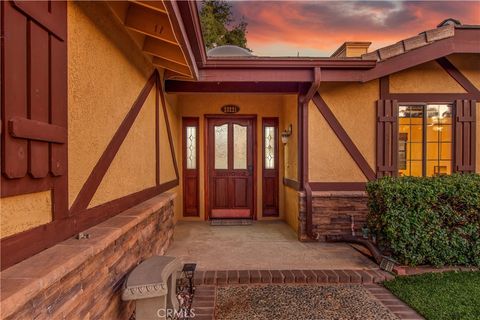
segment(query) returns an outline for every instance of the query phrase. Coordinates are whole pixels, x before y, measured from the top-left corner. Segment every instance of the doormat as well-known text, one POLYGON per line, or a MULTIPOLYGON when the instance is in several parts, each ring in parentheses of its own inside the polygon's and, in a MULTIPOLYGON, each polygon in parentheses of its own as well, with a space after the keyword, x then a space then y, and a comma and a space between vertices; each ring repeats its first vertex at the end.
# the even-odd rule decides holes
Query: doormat
POLYGON ((252 225, 252 219, 213 219, 211 220, 210 221, 210 225, 213 226, 227 226, 252 225))

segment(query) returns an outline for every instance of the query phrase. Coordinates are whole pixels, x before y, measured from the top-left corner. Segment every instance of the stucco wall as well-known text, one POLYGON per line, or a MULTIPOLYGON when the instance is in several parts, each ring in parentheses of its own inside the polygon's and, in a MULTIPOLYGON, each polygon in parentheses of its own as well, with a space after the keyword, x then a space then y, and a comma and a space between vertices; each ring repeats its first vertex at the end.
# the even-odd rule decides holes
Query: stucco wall
POLYGON ((390 75, 390 92, 395 93, 464 93, 465 91, 437 62, 432 61, 409 69, 390 75))
POLYGON ((0 209, 1 213, 0 220, 0 238, 6 237, 13 234, 50 222, 52 219, 51 209, 52 207, 51 192, 49 191, 35 193, 16 196, 12 197, 2 198, 0 202, 0 209))
MULTIPOLYGON (((186 220, 203 220, 205 216, 204 175, 204 171, 205 167, 204 162, 204 135, 205 129, 204 114, 221 114, 220 108, 226 104, 234 104, 239 106, 240 110, 239 114, 246 114, 257 115, 257 166, 256 170, 257 174, 257 219, 268 219, 262 217, 262 185, 261 174, 262 154, 261 150, 262 142, 262 117, 279 117, 279 132, 283 131, 285 126, 282 117, 283 98, 279 95, 274 95, 234 94, 230 95, 224 94, 183 94, 178 96, 177 101, 177 106, 180 117, 199 117, 200 132, 199 151, 199 171, 200 177, 199 181, 200 189, 200 217, 188 218, 183 217, 182 212, 176 218, 186 220)), ((283 146, 279 147, 279 171, 280 175, 279 186, 279 200, 280 218, 283 218, 283 188, 282 177, 284 158, 284 153, 283 146)), ((181 145, 181 134, 178 134, 177 138, 179 147, 181 145)), ((177 203, 183 203, 180 198, 177 203)), ((181 163, 181 158, 179 158, 179 167, 181 163)))

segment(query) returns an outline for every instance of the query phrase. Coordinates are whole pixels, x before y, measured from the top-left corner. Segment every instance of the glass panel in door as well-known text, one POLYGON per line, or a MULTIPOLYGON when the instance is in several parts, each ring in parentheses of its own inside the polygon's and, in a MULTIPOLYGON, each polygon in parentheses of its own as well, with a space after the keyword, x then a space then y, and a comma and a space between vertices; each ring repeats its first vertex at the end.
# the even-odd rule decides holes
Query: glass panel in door
POLYGON ((228 169, 228 124, 218 126, 214 126, 214 169, 228 169))
POLYGON ((234 143, 233 150, 234 161, 233 166, 234 169, 247 169, 247 127, 236 124, 233 124, 233 139, 234 143))

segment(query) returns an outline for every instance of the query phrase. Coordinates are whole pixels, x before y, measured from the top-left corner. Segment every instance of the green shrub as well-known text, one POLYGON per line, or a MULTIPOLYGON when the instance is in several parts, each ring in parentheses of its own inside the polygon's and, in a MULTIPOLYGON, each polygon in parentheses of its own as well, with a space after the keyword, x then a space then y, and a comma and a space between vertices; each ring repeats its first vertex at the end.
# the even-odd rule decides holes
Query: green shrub
POLYGON ((370 228, 376 234, 380 246, 391 252, 400 263, 410 265, 430 264, 435 266, 450 265, 475 265, 480 266, 480 175, 474 174, 454 175, 428 178, 414 177, 400 177, 396 178, 386 177, 367 183, 367 190, 369 197, 369 210, 368 223, 370 228))

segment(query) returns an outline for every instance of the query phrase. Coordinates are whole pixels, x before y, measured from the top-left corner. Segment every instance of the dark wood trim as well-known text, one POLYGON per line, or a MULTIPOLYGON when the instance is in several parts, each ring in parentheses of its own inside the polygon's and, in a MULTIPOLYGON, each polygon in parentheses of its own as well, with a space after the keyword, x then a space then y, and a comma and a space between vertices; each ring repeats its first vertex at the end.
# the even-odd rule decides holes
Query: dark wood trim
MULTIPOLYGON (((161 103, 164 116, 165 123, 167 131, 168 138, 170 149, 171 154, 173 162, 175 174, 178 181, 179 177, 179 173, 175 150, 172 137, 170 124, 168 115, 166 102, 163 89, 161 85, 161 81, 159 89, 160 93, 161 103)), ((158 75, 158 70, 157 73, 158 75)))
POLYGON ((265 82, 261 83, 247 82, 210 82, 167 80, 165 83, 165 89, 167 93, 180 93, 184 92, 199 93, 254 93, 291 94, 297 93, 299 90, 299 84, 296 82, 265 82))
POLYGON ((182 165, 183 197, 183 216, 188 217, 196 217, 200 215, 200 208, 199 201, 200 197, 199 192, 200 165, 199 158, 200 153, 199 146, 200 136, 199 117, 182 117, 182 165), (187 140, 186 131, 187 127, 196 127, 196 164, 195 169, 187 169, 186 159, 187 151, 187 140), (193 208, 187 206, 187 197, 190 198, 194 197, 196 200, 193 208), (195 179, 195 190, 190 190, 186 181, 195 179))
POLYGON ((389 75, 382 77, 379 79, 380 91, 380 98, 381 100, 385 100, 388 99, 389 93, 389 88, 390 86, 389 81, 390 83, 389 75))
POLYGON ((443 57, 436 60, 436 61, 451 77, 469 93, 474 94, 479 97, 480 97, 480 93, 479 89, 474 86, 451 62, 445 57, 443 57))
MULTIPOLYGON (((153 87, 158 76, 158 71, 154 71, 150 77, 116 132, 87 179, 72 205, 71 210, 73 213, 81 211, 87 208, 114 158, 127 135, 142 107, 150 92, 153 87)), ((178 170, 176 170, 177 176, 178 178, 178 170)))
POLYGON ((187 31, 183 23, 179 7, 179 2, 175 1, 165 1, 163 2, 168 13, 169 18, 175 35, 178 40, 186 59, 192 77, 195 81, 198 77, 198 69, 195 61, 195 57, 191 47, 189 41, 186 41, 187 37, 187 31))
POLYGON ((262 216, 267 217, 278 217, 279 215, 279 141, 279 121, 278 117, 266 117, 262 119, 262 189, 262 216), (265 169, 265 127, 270 126, 275 127, 274 148, 274 169, 265 169), (267 206, 267 201, 269 194, 273 196, 274 202, 271 206, 267 206), (267 180, 273 180, 274 188, 268 188, 267 180))
POLYGON ((283 185, 287 187, 291 188, 297 191, 300 191, 301 189, 300 181, 299 183, 298 181, 292 179, 286 178, 284 176, 283 181, 283 185))
POLYGON ((161 88, 160 79, 161 78, 157 77, 155 83, 155 141, 156 163, 156 185, 160 185, 160 113, 159 106, 160 100, 159 95, 161 88))
POLYGON ((205 114, 204 117, 204 173, 205 177, 204 182, 204 197, 205 201, 204 208, 205 212, 204 216, 204 220, 209 220, 210 203, 209 182, 208 175, 209 169, 209 165, 211 156, 208 151, 209 146, 208 139, 208 131, 209 119, 237 118, 244 119, 252 119, 253 124, 252 125, 253 149, 254 154, 253 157, 253 167, 254 165, 253 174, 253 219, 256 220, 257 218, 257 173, 258 169, 257 164, 257 152, 258 148, 257 141, 257 115, 247 114, 236 114, 232 115, 226 114, 205 114))
POLYGON ((312 191, 366 191, 366 183, 364 182, 309 182, 312 191))
POLYGON ((408 103, 431 102, 446 102, 451 103, 456 100, 471 100, 476 99, 477 95, 470 93, 389 93, 385 96, 387 100, 397 100, 400 102, 408 103))
POLYGON ((198 67, 202 67, 205 63, 207 59, 205 47, 203 40, 203 37, 201 33, 200 21, 199 19, 197 5, 196 1, 177 1, 177 4, 181 18, 185 28, 186 35, 188 38, 188 42, 190 45, 198 67))
POLYGON ((376 176, 375 172, 368 163, 342 126, 328 106, 318 93, 313 97, 313 101, 318 109, 334 132, 346 149, 347 151, 368 180, 374 180, 376 176))
POLYGON ((67 132, 66 128, 35 120, 31 120, 26 118, 20 117, 14 117, 8 120, 8 127, 10 135, 14 137, 19 138, 55 143, 66 143, 67 139, 67 132))
POLYGON ((135 193, 127 195, 127 196, 104 203, 100 205, 85 210, 75 215, 74 220, 76 227, 76 233, 96 225, 136 205, 171 189, 179 185, 178 179, 176 179, 157 186, 151 187, 135 193))

